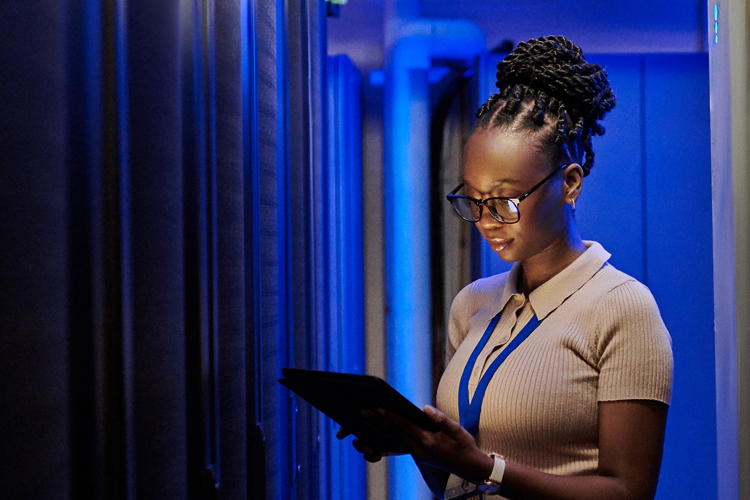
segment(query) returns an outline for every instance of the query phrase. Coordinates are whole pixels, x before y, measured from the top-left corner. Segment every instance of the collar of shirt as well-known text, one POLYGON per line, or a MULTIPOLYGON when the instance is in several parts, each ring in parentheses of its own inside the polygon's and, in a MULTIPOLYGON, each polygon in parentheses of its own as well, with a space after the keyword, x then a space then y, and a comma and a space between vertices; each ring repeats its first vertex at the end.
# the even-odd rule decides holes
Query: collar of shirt
MULTIPOLYGON (((566 268, 529 294, 529 300, 534 311, 539 320, 542 320, 593 277, 600 268, 604 266, 611 256, 599 243, 591 241, 584 241, 587 250, 566 268)), ((518 294, 517 285, 521 269, 520 263, 515 263, 512 268, 506 281, 501 301, 502 309, 514 294, 518 294)))

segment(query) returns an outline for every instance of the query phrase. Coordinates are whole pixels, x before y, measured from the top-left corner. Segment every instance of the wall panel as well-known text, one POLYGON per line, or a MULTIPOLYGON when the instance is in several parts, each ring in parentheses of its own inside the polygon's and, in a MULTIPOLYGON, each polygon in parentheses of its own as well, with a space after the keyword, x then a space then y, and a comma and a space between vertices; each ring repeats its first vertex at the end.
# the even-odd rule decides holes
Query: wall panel
POLYGON ((102 98, 101 23, 102 7, 99 2, 77 0, 69 2, 67 49, 67 151, 66 155, 68 206, 68 263, 69 275, 76 278, 68 280, 69 297, 68 302, 70 378, 71 467, 71 497, 76 498, 99 498, 104 474, 101 448, 92 429, 100 429, 97 400, 97 371, 103 324, 103 254, 102 173, 100 168, 102 161, 102 98))
POLYGON ((216 124, 217 260, 218 264, 217 293, 218 333, 215 343, 217 351, 218 386, 217 395, 219 416, 218 442, 221 461, 217 477, 220 483, 220 498, 238 499, 247 497, 247 469, 245 349, 246 339, 245 306, 244 201, 241 48, 241 31, 240 0, 216 2, 214 19, 216 64, 216 124))
POLYGON ((213 290, 209 264, 209 201, 208 192, 210 165, 207 125, 207 67, 204 47, 207 36, 207 26, 203 21, 205 4, 199 0, 189 0, 182 5, 182 116, 183 150, 183 216, 184 222, 186 382, 187 481, 189 500, 208 498, 215 488, 216 478, 212 476, 216 445, 215 420, 215 406, 211 391, 205 389, 210 386, 212 370, 209 346, 212 331, 210 290, 213 290))
MULTIPOLYGON (((321 368, 329 371, 365 374, 364 315, 364 283, 362 181, 362 126, 360 105, 362 84, 362 77, 349 58, 342 55, 327 58, 328 158, 323 195, 325 211, 325 270, 326 280, 325 307, 327 314, 327 325, 319 336, 323 360, 321 368)), ((351 444, 351 438, 343 441, 334 438, 339 426, 329 418, 321 418, 319 424, 321 443, 318 467, 322 498, 355 498, 366 491, 365 462, 351 444)))
POLYGON ((125 156, 121 158, 125 180, 123 205, 124 231, 129 236, 123 238, 124 272, 126 276, 123 288, 125 316, 124 354, 126 386, 125 403, 127 435, 132 441, 132 463, 127 464, 133 483, 133 498, 182 498, 186 497, 185 356, 184 317, 181 132, 180 123, 180 74, 178 6, 176 2, 128 2, 126 18, 127 62, 124 76, 127 87, 127 139, 125 156))
POLYGON ((277 187, 284 171, 277 166, 285 164, 286 158, 280 131, 283 118, 283 77, 281 59, 283 52, 281 30, 282 1, 271 2, 253 1, 249 10, 252 20, 255 44, 249 58, 251 62, 249 71, 256 93, 251 102, 251 124, 257 120, 257 132, 251 144, 252 163, 246 163, 246 179, 253 183, 247 201, 253 203, 249 212, 252 221, 254 274, 253 293, 255 315, 253 320, 254 348, 254 370, 256 394, 253 459, 256 494, 269 499, 289 498, 281 488, 283 474, 282 459, 286 454, 285 444, 288 434, 285 428, 288 416, 277 379, 284 362, 287 340, 286 332, 282 327, 285 317, 282 313, 285 302, 283 279, 283 260, 280 254, 282 239, 279 212, 282 205, 277 187))
POLYGON ((602 120, 606 130, 605 134, 592 139, 595 156, 594 167, 584 181, 581 197, 577 203, 576 218, 582 238, 598 241, 612 255, 611 264, 642 282, 646 283, 645 250, 646 241, 644 231, 647 218, 644 202, 643 114, 642 55, 591 55, 589 59, 605 68, 607 72, 616 97, 616 107, 602 120))
POLYGON ((0 82, 0 217, 0 372, 0 425, 0 439, 3 495, 12 498, 44 499, 69 498, 71 464, 68 434, 70 430, 68 388, 70 369, 68 359, 68 278, 66 168, 65 35, 67 2, 50 1, 32 3, 14 2, 4 6, 0 22, 0 63, 5 70, 0 82))
POLYGON ((675 361, 675 381, 666 442, 659 498, 697 497, 717 498, 715 373, 714 354, 711 194, 708 59, 706 54, 645 55, 646 172, 648 224, 647 235, 648 284, 659 305, 663 319, 672 336, 675 361), (685 471, 699 470, 701 474, 690 474, 685 471), (701 450, 700 456, 695 455, 696 448, 701 450))

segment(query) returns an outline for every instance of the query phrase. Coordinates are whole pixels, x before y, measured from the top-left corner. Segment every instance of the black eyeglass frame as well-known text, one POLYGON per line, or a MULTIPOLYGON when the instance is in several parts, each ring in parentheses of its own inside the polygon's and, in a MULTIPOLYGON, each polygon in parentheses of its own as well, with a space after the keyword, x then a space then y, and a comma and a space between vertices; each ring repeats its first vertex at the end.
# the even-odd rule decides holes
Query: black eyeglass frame
POLYGON ((483 206, 488 207, 488 213, 497 221, 504 224, 514 224, 520 221, 521 214, 518 205, 546 182, 553 177, 561 170, 571 164, 564 164, 556 169, 525 193, 517 198, 497 197, 493 197, 485 199, 477 199, 462 195, 455 195, 464 185, 464 183, 460 184, 449 193, 446 198, 451 204, 457 213, 466 221, 475 223, 481 221, 483 206), (510 222, 502 220, 500 217, 495 215, 486 202, 497 200, 510 201, 515 207, 519 218, 514 221, 510 222), (456 206, 453 200, 459 198, 467 199, 476 204, 479 208, 479 214, 477 220, 471 220, 464 217, 456 206))

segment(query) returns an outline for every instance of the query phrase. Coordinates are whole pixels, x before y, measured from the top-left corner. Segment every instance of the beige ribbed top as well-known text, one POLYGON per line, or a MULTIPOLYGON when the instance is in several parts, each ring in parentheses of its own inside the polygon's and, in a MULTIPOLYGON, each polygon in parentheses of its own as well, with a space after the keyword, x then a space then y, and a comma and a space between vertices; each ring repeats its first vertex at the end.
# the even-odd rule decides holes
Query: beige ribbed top
POLYGON ((489 341, 480 354, 471 375, 469 393, 471 397, 484 370, 535 313, 542 323, 500 366, 488 386, 482 407, 477 441, 482 451, 500 453, 510 462, 561 475, 596 474, 598 461, 597 402, 636 399, 656 400, 669 404, 673 372, 671 339, 662 321, 655 301, 646 287, 608 264, 609 254, 596 242, 584 242, 588 248, 574 263, 531 293, 528 299, 516 290, 520 269, 518 263, 507 273, 476 281, 462 290, 453 302, 449 327, 448 364, 438 387, 437 406, 451 418, 459 422, 458 390, 463 368, 490 321, 499 311, 503 313, 489 341))

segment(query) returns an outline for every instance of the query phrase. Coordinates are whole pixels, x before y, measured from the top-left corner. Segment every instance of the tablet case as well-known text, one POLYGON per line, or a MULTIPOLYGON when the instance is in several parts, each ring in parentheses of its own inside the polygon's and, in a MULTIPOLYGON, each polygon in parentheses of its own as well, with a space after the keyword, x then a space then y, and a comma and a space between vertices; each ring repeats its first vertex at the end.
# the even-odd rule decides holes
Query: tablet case
POLYGON ((311 404, 350 433, 368 443, 379 452, 402 453, 407 452, 391 436, 373 427, 361 413, 365 409, 374 411, 378 408, 386 409, 429 431, 438 432, 437 427, 428 416, 392 387, 380 378, 373 376, 288 368, 284 368, 281 373, 285 378, 279 379, 280 383, 311 404))

